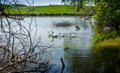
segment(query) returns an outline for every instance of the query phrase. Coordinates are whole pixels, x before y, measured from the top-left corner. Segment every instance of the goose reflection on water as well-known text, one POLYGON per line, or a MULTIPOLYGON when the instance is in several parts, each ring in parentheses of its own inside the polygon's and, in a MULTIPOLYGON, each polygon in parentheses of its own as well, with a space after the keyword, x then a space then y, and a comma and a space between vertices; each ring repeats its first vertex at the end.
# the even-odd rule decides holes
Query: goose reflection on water
POLYGON ((60 31, 59 35, 60 39, 62 37, 65 37, 65 33, 61 33, 60 31))
POLYGON ((70 38, 74 38, 77 37, 77 33, 69 33, 70 38))

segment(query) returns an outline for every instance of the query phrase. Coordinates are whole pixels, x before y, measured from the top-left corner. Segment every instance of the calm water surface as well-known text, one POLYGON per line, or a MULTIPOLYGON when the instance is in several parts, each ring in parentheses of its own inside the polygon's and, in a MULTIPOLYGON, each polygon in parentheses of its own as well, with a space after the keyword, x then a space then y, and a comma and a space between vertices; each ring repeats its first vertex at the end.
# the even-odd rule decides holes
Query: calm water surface
MULTIPOLYGON (((33 38, 35 35, 36 37, 40 36, 41 46, 51 46, 46 50, 50 52, 51 56, 50 57, 52 58, 48 58, 48 54, 46 55, 45 55, 47 59, 50 59, 51 61, 50 63, 55 66, 52 67, 51 73, 61 73, 62 65, 60 58, 63 58, 65 64, 65 68, 63 72, 64 73, 120 73, 120 65, 119 60, 120 62, 119 53, 119 52, 107 50, 102 50, 105 51, 101 54, 98 54, 94 55, 92 51, 91 44, 93 37, 94 31, 93 33, 92 26, 93 20, 91 19, 86 20, 85 17, 70 16, 66 17, 64 16, 60 16, 62 17, 35 17, 35 18, 31 20, 33 20, 33 24, 32 26, 31 24, 32 28, 38 27, 37 28, 36 36, 34 32, 33 34, 33 38), (57 23, 66 22, 66 21, 70 23, 71 25, 72 26, 64 27, 58 27, 53 24, 57 23), (51 32, 55 33, 53 34, 59 36, 57 37, 51 37, 50 34, 51 32), (80 30, 76 30, 76 26, 80 28, 80 30), (71 37, 71 33, 73 35, 75 35, 75 37, 71 37), (64 37, 61 37, 61 34, 64 34, 64 37), (35 25, 36 22, 36 27, 35 25)), ((27 18, 23 20, 26 21, 22 23, 24 24, 27 23, 30 23, 31 18, 27 18)), ((35 31, 34 29, 33 31, 35 31)))
MULTIPOLYGON (((86 19, 85 17, 73 16, 55 16, 49 17, 51 16, 48 16, 44 17, 30 17, 26 18, 22 21, 21 22, 17 21, 17 22, 21 23, 26 26, 27 29, 30 29, 32 36, 33 41, 35 36, 35 40, 36 39, 34 43, 38 41, 40 41, 40 46, 43 47, 41 46, 46 47, 43 49, 46 49, 47 53, 43 54, 45 60, 50 60, 50 64, 53 65, 51 71, 50 69, 50 73, 61 73, 62 68, 62 64, 60 58, 62 58, 65 64, 65 67, 63 73, 120 73, 120 67, 119 60, 120 62, 119 56, 119 52, 114 51, 112 52, 108 50, 104 50, 103 54, 98 54, 94 55, 92 51, 93 50, 91 47, 91 43, 93 39, 93 35, 94 33, 92 29, 92 27, 93 19, 86 19), (62 22, 66 22, 70 23, 70 26, 64 27, 57 26, 54 24, 60 23, 64 23, 62 22), (77 28, 75 27, 79 27, 79 31, 77 28), (53 36, 55 37, 51 36, 51 32, 53 36), (61 36, 64 35, 64 37, 61 36)), ((39 49, 36 50, 36 51, 37 52, 39 49)), ((10 22, 14 22, 14 19, 13 21, 10 22)), ((17 28, 14 29, 17 30, 17 28)), ((18 46, 20 46, 19 43, 18 46)), ((14 24, 13 26, 15 27, 14 24)))
MULTIPOLYGON (((40 46, 48 52, 43 53, 42 56, 46 61, 50 61, 50 65, 53 65, 51 71, 50 69, 50 73, 61 73, 62 68, 62 64, 60 58, 62 58, 65 64, 65 67, 63 73, 120 73, 120 51, 103 49, 104 50, 96 52, 96 54, 93 53, 93 49, 91 47, 91 43, 93 39, 93 35, 94 33, 91 26, 93 22, 93 19, 86 19, 85 17, 73 16, 55 16, 49 17, 51 16, 48 16, 44 17, 28 17, 21 21, 17 21, 16 19, 16 22, 21 23, 25 26, 26 29, 30 29, 32 36, 33 44, 39 41, 40 41, 40 46), (55 24, 60 23, 64 23, 62 22, 66 22, 70 23, 70 26, 65 27, 61 27, 55 26, 55 24), (54 34, 54 37, 50 35, 52 34, 50 33, 54 34), (76 28, 79 27, 79 30, 76 28), (61 36, 64 35, 64 37, 61 36)), ((10 25, 14 28, 11 30, 15 30, 17 33, 17 29, 19 30, 21 29, 14 25, 14 20, 10 19, 12 24, 10 25)), ((19 45, 21 44, 16 44, 17 47, 21 46, 19 45)), ((39 49, 38 49, 34 51, 38 51, 42 51, 39 49)), ((0 36, 2 37, 3 33, 2 35, 0 31, 0 36)), ((8 30, 8 29, 5 25, 5 29, 8 30)), ((14 41, 17 43, 17 40, 14 41)), ((3 21, 6 22, 6 21, 7 20, 3 21)), ((25 31, 24 33, 26 33, 25 31)), ((2 43, 1 44, 2 46, 2 43)), ((40 56, 41 58, 41 55, 40 56)))
MULTIPOLYGON (((91 48, 91 43, 93 39, 93 35, 94 33, 92 29, 92 27, 93 19, 86 19, 85 17, 73 16, 55 16, 49 17, 51 16, 48 16, 44 17, 28 17, 21 21, 17 21, 16 19, 16 22, 21 23, 25 26, 26 29, 30 29, 28 30, 30 31, 32 36, 33 44, 39 41, 40 41, 41 50, 40 48, 34 51, 38 52, 45 49, 44 54, 40 55, 40 58, 45 59, 45 61, 50 61, 50 65, 52 65, 52 67, 49 73, 61 73, 62 68, 62 64, 60 58, 62 58, 65 64, 65 67, 63 73, 120 73, 120 51, 115 50, 111 50, 103 49, 101 52, 101 50, 95 53, 93 48, 91 48), (66 22, 70 23, 70 26, 64 27, 57 26, 54 24, 60 23, 64 23, 62 22, 66 22), (79 27, 79 31, 78 29, 79 27), (52 32, 52 36, 51 34, 52 32), (64 38, 63 36, 64 34, 64 38)), ((17 33, 17 29, 20 30, 19 26, 15 26, 14 20, 10 19, 12 24, 10 25, 14 28, 11 30, 15 30, 17 33)), ((21 45, 16 43, 19 41, 15 40, 17 48, 18 47, 21 45)), ((8 30, 7 26, 4 30, 8 30)), ((0 31, 0 36, 2 37, 3 33, 2 35, 0 31)), ((7 20, 3 21, 6 22, 6 21, 7 20)), ((26 33, 25 31, 24 33, 26 33)))
MULTIPOLYGON (((90 47, 92 39, 93 32, 91 26, 92 21, 91 19, 87 20, 84 19, 86 18, 80 17, 73 17, 67 16, 69 17, 35 17, 35 20, 33 20, 33 24, 35 21, 37 25, 37 36, 40 36, 41 38, 41 45, 45 46, 49 46, 53 45, 47 50, 51 51, 52 58, 51 63, 55 65, 53 69, 53 70, 57 70, 55 71, 60 72, 62 67, 62 65, 60 59, 61 58, 63 58, 64 61, 66 66, 64 70, 64 73, 90 73, 85 69, 89 69, 90 68, 90 64, 89 64, 91 60, 91 49, 90 47), (64 27, 58 27, 53 24, 57 23, 64 22, 66 21, 72 24, 70 25, 72 26, 64 27), (58 36, 57 38, 52 38, 54 37, 49 36, 49 32, 50 34, 52 31, 55 35, 59 35, 58 36), (76 30, 76 26, 80 27, 80 30, 76 30), (75 37, 71 37, 70 33, 71 34, 77 36, 75 37), (64 34, 64 37, 59 36, 62 34, 64 34), (65 50, 66 46, 68 49, 65 50)), ((30 18, 26 18, 25 21, 29 23, 30 18)))

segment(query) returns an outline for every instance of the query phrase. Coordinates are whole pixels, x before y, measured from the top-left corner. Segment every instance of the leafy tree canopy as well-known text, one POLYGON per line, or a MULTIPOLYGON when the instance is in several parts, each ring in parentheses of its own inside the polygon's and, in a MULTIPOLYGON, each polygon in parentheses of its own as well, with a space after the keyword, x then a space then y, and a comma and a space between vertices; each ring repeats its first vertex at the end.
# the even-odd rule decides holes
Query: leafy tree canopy
POLYGON ((78 9, 79 8, 83 6, 88 2, 91 1, 95 3, 95 8, 96 14, 95 12, 94 18, 95 18, 97 23, 96 24, 100 26, 102 30, 103 29, 106 27, 110 27, 112 31, 113 30, 116 30, 120 32, 119 30, 120 28, 120 0, 62 0, 63 2, 75 5, 77 5, 78 9))

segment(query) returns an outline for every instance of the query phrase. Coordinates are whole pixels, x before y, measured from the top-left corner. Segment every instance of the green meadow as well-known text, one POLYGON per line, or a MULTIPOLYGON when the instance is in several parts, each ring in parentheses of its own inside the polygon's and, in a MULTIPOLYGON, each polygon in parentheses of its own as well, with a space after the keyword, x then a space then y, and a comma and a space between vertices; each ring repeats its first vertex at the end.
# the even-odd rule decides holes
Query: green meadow
POLYGON ((37 14, 35 15, 44 14, 62 14, 60 15, 65 14, 87 14, 85 13, 90 14, 92 13, 92 9, 91 11, 90 8, 85 6, 85 7, 82 8, 78 11, 76 10, 77 8, 73 6, 69 5, 50 5, 48 6, 36 6, 32 7, 28 6, 19 7, 19 8, 11 6, 7 7, 5 11, 7 14, 37 14))

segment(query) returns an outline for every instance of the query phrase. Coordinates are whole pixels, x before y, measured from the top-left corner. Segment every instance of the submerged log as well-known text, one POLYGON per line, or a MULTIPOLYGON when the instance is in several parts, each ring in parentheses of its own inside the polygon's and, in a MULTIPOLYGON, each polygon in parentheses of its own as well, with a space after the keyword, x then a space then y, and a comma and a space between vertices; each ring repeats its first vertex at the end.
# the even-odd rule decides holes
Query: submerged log
POLYGON ((64 62, 62 58, 60 58, 62 65, 62 69, 61 73, 63 73, 65 66, 64 62))
POLYGON ((63 22, 55 23, 55 26, 62 27, 67 27, 71 25, 72 24, 66 21, 63 22))

